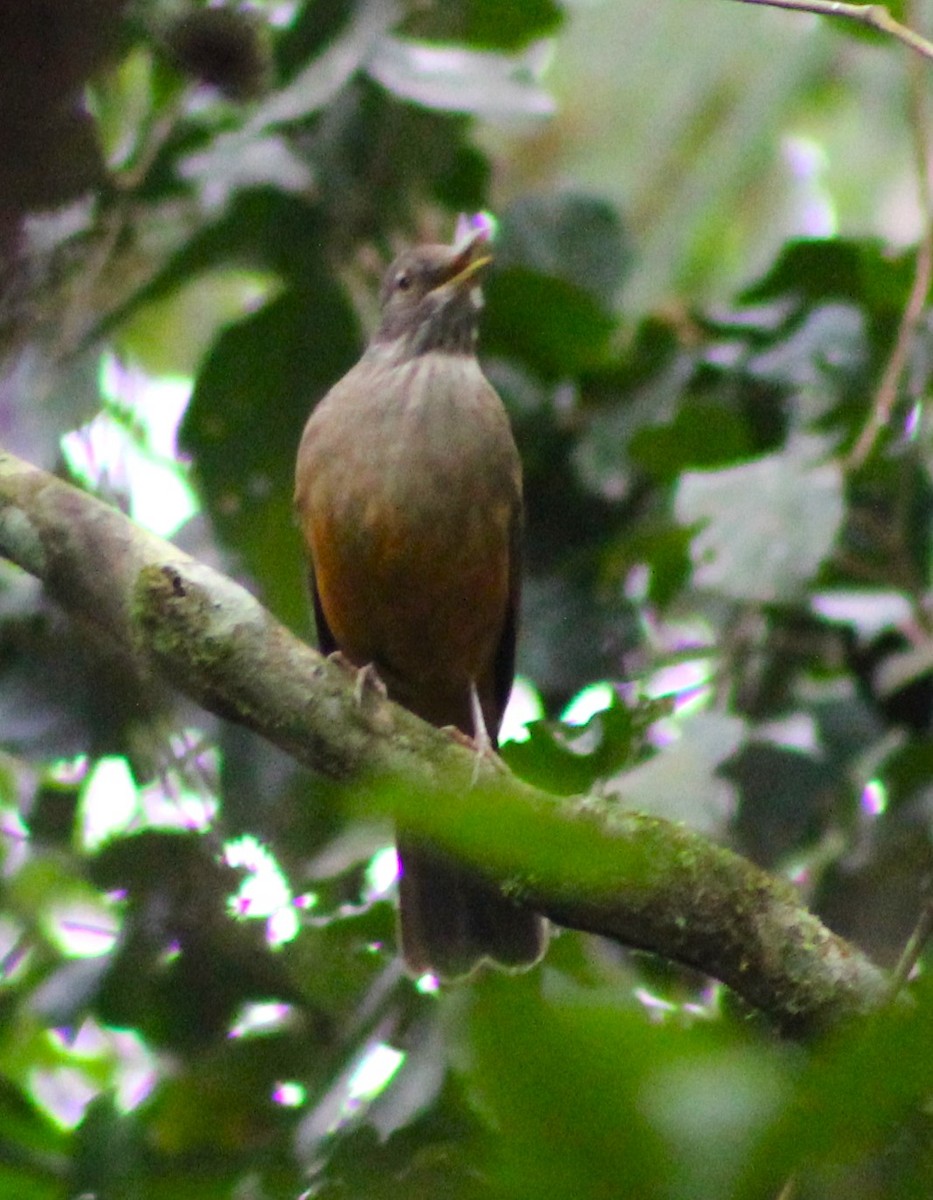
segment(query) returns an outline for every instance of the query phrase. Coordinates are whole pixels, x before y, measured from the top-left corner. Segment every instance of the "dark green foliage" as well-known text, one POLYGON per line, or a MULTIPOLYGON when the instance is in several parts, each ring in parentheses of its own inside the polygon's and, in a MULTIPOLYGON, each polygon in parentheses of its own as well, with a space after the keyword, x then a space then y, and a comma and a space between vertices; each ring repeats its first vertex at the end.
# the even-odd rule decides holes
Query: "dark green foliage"
MULTIPOLYGON (((916 256, 867 238, 796 239, 715 305, 685 293, 651 309, 632 299, 646 215, 619 211, 562 172, 517 168, 521 138, 505 153, 475 117, 496 111, 518 129, 549 100, 533 68, 537 42, 565 30, 578 14, 550 0, 387 5, 307 0, 284 28, 230 6, 89 4, 27 4, 0 38, 0 145, 3 157, 0 439, 44 467, 60 461, 60 437, 102 407, 101 354, 199 366, 179 437, 201 511, 177 539, 249 583, 278 618, 310 634, 301 551, 291 512, 293 457, 309 409, 358 356, 373 321, 379 274, 401 245, 451 236, 458 213, 501 206, 480 342, 484 366, 508 405, 525 466, 526 538, 520 669, 538 689, 546 712, 502 752, 514 772, 557 795, 596 792, 696 826, 800 885, 803 899, 885 965, 895 962, 922 907, 932 870, 933 638, 928 600, 933 498, 926 402, 933 372, 930 320, 921 318, 890 418, 863 462, 847 459, 866 426, 912 284, 916 256), (22 210, 70 199, 100 181, 84 211, 34 244, 18 222, 22 210), (207 313, 184 307, 206 279, 228 285, 235 271, 251 284, 207 313), (612 699, 580 725, 560 722, 563 705, 600 680, 612 699), (165 310, 206 318, 210 336, 175 351, 165 310), (84 111, 77 98, 91 71, 103 68, 84 111), (48 45, 23 13, 41 9, 48 45)), ((793 1175, 799 1200, 926 1200, 933 1176, 929 1089, 933 995, 923 975, 906 1003, 811 1047, 788 1046, 697 974, 564 930, 540 969, 521 977, 486 975, 436 996, 400 974, 391 902, 379 877, 390 829, 251 734, 205 716, 50 608, 30 581, 6 568, 0 575, 0 1192, 21 1200, 352 1199, 775 1198, 793 1175), (280 868, 271 926, 253 888, 263 850, 280 868)), ((585 879, 587 845, 541 839, 539 868, 585 879)), ((724 217, 685 237, 672 278, 696 278, 724 217)), ((509 837, 509 813, 462 826, 491 856, 509 837)), ((116 502, 130 504, 134 485, 115 467, 80 476, 116 502)), ((681 58, 653 100, 676 107, 681 58)), ((731 103, 724 93, 695 119, 702 125, 731 103)), ((818 86, 838 89, 835 59, 818 86)))

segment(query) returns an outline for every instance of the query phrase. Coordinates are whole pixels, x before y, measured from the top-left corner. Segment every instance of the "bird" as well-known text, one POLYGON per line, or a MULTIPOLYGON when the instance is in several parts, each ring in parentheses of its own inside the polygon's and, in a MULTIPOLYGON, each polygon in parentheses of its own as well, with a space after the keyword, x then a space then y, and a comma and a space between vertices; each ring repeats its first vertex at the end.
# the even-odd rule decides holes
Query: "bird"
MULTIPOLYGON (((482 304, 480 277, 492 259, 487 228, 478 228, 448 244, 419 244, 405 251, 387 269, 380 292, 380 320, 361 358, 313 408, 301 437, 296 464, 295 508, 309 560, 309 580, 319 648, 362 671, 374 671, 390 698, 436 727, 452 727, 484 749, 497 749, 497 735, 513 681, 521 581, 522 475, 520 458, 502 400, 484 375, 476 355, 478 319, 482 304)), ((407 973, 451 982, 471 975, 484 962, 508 970, 528 969, 543 957, 548 935, 546 920, 503 894, 492 882, 411 831, 395 830, 399 865, 399 939, 407 973)))

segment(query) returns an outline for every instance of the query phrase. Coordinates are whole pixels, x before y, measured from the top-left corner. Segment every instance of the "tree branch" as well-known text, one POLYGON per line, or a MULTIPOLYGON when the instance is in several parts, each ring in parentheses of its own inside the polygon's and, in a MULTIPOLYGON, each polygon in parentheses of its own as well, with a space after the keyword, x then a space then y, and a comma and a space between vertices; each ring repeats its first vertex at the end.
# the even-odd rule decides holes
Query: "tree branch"
POLYGON ((699 969, 721 980, 787 1031, 799 1036, 824 1029, 878 1006, 885 995, 885 978, 867 959, 801 907, 794 888, 681 826, 629 811, 604 798, 557 798, 516 780, 501 764, 484 763, 474 785, 475 756, 443 733, 372 692, 356 698, 351 677, 284 630, 244 589, 170 545, 138 528, 117 510, 0 450, 0 553, 43 581, 49 593, 75 618, 98 628, 132 655, 140 671, 156 671, 208 710, 253 728, 303 763, 349 786, 355 801, 390 812, 495 878, 505 890, 564 925, 595 932, 699 969))
POLYGON ((880 4, 856 4, 839 2, 835 0, 739 0, 737 2, 798 11, 845 19, 889 35, 900 41, 926 58, 933 60, 933 44, 916 32, 894 19, 887 8, 880 4))

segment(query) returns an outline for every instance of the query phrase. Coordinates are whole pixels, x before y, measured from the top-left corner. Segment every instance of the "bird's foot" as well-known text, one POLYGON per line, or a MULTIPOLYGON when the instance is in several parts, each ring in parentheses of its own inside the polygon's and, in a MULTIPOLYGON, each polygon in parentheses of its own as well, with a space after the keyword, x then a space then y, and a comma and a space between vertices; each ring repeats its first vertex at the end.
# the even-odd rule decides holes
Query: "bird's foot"
POLYGON ((388 691, 386 686, 373 663, 368 663, 357 670, 354 691, 356 699, 360 707, 364 707, 367 701, 375 696, 382 700, 388 699, 388 691))
POLYGON ((451 725, 440 726, 440 731, 448 736, 448 737, 459 745, 474 752, 479 753, 479 748, 474 737, 466 733, 458 727, 451 725))
POLYGON ((341 651, 337 650, 327 655, 328 661, 332 662, 354 677, 354 696, 358 706, 364 708, 368 699, 374 695, 381 699, 386 699, 388 694, 387 689, 374 664, 369 663, 359 667, 354 663, 341 651))
POLYGON ((444 726, 443 731, 459 744, 472 751, 474 755, 474 761, 470 787, 475 786, 478 781, 480 772, 484 762, 494 765, 501 770, 503 766, 487 727, 475 685, 471 683, 470 690, 470 706, 474 732, 471 736, 455 726, 444 726))
POLYGON ((335 650, 326 655, 327 661, 336 665, 348 673, 355 675, 359 668, 340 650, 335 650))

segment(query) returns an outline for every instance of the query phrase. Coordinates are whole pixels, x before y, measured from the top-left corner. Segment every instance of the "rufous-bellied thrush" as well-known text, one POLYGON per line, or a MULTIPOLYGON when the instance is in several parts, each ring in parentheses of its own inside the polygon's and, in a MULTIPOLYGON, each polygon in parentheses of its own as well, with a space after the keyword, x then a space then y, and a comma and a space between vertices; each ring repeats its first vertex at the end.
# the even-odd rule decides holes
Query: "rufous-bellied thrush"
MULTIPOLYGON (((423 245, 403 253, 388 270, 381 290, 381 321, 361 359, 315 407, 304 429, 297 460, 295 505, 311 561, 311 581, 319 645, 324 653, 338 651, 356 667, 374 666, 390 697, 436 726, 453 726, 478 740, 495 740, 513 681, 520 570, 522 510, 521 464, 503 405, 478 364, 475 347, 481 297, 477 275, 491 259, 482 229, 453 246, 423 245)), ((466 975, 485 959, 513 969, 533 964, 543 955, 547 928, 541 917, 506 898, 494 885, 403 830, 398 831, 401 947, 409 972, 451 979, 466 975)))

